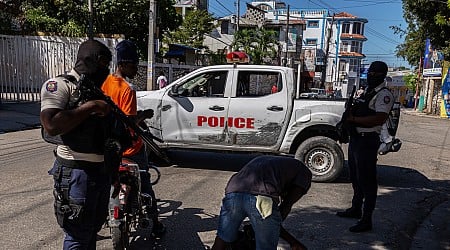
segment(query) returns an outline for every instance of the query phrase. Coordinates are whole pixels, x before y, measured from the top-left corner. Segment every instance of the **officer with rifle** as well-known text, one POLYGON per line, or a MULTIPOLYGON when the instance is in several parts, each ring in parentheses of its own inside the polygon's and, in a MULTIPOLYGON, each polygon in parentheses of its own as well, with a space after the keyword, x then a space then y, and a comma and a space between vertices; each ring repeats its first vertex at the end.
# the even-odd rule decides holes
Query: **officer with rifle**
POLYGON ((97 232, 101 229, 107 217, 112 167, 118 167, 118 162, 111 162, 112 159, 118 159, 122 147, 126 147, 132 143, 122 122, 112 116, 111 106, 99 96, 86 95, 80 86, 81 79, 90 82, 99 88, 109 74, 109 67, 112 57, 110 50, 103 44, 96 40, 89 40, 82 43, 79 47, 75 66, 70 73, 47 80, 43 85, 41 91, 41 111, 40 116, 44 140, 57 145, 54 152, 56 159, 49 173, 54 179, 54 211, 58 223, 65 233, 63 249, 95 249, 97 232), (104 157, 108 154, 113 157, 104 157))
MULTIPOLYGON (((387 74, 388 68, 384 62, 378 61, 374 61, 369 67, 367 76, 368 86, 364 93, 354 101, 354 105, 349 108, 349 112, 344 112, 343 119, 344 126, 349 134, 348 161, 349 170, 353 191, 352 206, 346 210, 337 212, 337 216, 342 217, 360 219, 355 225, 348 229, 352 232, 363 232, 372 230, 372 216, 375 206, 377 195, 377 161, 378 149, 380 145, 380 133, 382 126, 387 120, 394 101, 393 95, 384 85, 384 80, 387 74)), ((346 137, 340 140, 346 142, 346 137)))

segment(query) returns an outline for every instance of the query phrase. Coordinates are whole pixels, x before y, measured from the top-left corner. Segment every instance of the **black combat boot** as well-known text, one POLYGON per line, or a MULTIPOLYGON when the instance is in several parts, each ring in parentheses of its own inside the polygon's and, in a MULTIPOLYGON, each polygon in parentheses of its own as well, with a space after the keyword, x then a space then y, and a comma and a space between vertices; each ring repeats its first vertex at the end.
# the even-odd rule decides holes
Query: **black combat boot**
POLYGON ((352 218, 359 219, 361 218, 362 213, 361 209, 355 208, 356 207, 352 207, 347 209, 346 210, 337 212, 336 215, 340 217, 348 218, 352 218))
POLYGON ((349 228, 349 231, 352 232, 358 233, 359 232, 364 232, 371 231, 372 229, 372 215, 364 214, 361 219, 357 222, 357 224, 349 228))

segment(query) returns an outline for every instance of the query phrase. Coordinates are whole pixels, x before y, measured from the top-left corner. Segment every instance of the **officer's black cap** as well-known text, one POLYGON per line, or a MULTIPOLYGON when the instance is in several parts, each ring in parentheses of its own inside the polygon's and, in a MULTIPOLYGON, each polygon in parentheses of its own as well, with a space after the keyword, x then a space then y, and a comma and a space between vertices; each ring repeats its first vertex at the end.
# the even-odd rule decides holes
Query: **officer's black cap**
POLYGON ((369 68, 368 71, 370 72, 374 72, 387 74, 388 70, 388 68, 387 64, 381 61, 375 61, 371 63, 369 68))
POLYGON ((117 61, 118 63, 125 62, 137 63, 139 62, 139 58, 137 52, 137 48, 135 44, 128 40, 123 40, 116 45, 117 57, 117 61))

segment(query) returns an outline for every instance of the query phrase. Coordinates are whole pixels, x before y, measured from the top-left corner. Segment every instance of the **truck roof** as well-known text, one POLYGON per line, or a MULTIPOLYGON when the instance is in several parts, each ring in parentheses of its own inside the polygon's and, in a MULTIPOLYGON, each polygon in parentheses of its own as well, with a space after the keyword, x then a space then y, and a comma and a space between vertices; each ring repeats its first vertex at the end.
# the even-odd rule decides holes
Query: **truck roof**
POLYGON ((221 65, 208 66, 200 68, 201 69, 215 69, 213 68, 222 69, 236 68, 253 69, 272 69, 281 70, 292 70, 292 68, 280 66, 267 65, 263 65, 245 64, 225 64, 221 65))

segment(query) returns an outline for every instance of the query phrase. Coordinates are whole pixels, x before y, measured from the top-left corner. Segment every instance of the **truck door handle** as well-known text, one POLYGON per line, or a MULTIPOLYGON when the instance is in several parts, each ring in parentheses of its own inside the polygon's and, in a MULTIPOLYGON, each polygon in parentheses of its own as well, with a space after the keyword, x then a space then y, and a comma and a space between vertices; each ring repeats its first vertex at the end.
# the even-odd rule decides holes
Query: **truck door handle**
POLYGON ((274 106, 267 107, 267 110, 274 111, 283 111, 283 107, 277 106, 274 105, 274 106))
POLYGON ((214 106, 210 106, 209 109, 215 111, 223 111, 225 108, 221 106, 215 105, 214 106))

